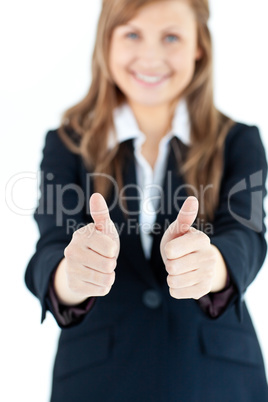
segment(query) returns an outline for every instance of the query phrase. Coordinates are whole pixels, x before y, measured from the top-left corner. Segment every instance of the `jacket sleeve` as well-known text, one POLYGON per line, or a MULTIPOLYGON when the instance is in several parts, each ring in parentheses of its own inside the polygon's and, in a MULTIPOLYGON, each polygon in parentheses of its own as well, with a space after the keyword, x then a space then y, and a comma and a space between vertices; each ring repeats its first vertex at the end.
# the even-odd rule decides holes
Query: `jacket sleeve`
POLYGON ((220 193, 220 201, 215 216, 211 241, 221 252, 225 260, 231 279, 237 290, 232 302, 236 304, 239 319, 242 320, 242 305, 246 289, 255 278, 263 263, 266 255, 267 247, 265 239, 265 229, 264 221, 265 215, 263 202, 266 195, 265 185, 267 173, 267 164, 265 152, 257 127, 237 123, 229 132, 226 139, 224 155, 224 167, 220 193))
POLYGON ((38 205, 34 213, 34 218, 38 225, 40 237, 37 243, 35 252, 28 264, 25 275, 25 282, 30 291, 40 300, 42 308, 41 323, 45 319, 46 311, 49 310, 53 313, 53 309, 48 298, 48 289, 51 276, 61 260, 64 256, 64 250, 71 240, 73 232, 80 227, 88 223, 85 222, 85 195, 79 182, 79 156, 69 151, 60 138, 57 130, 47 132, 40 169, 40 197, 38 205))

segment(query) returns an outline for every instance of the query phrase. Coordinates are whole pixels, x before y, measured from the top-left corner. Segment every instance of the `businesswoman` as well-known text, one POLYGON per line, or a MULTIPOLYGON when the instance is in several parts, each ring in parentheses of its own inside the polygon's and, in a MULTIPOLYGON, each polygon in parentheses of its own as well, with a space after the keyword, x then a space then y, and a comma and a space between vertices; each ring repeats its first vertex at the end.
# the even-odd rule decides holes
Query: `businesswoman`
POLYGON ((266 253, 263 201, 267 166, 264 150, 257 127, 233 121, 215 108, 213 100, 211 39, 207 24, 209 16, 208 0, 168 0, 164 1, 136 0, 104 0, 102 6, 92 63, 92 80, 89 91, 84 99, 65 113, 59 128, 48 132, 43 152, 41 196, 34 216, 40 229, 40 238, 26 271, 26 285, 41 300, 43 321, 47 310, 51 312, 62 329, 54 366, 51 402, 139 402, 237 402, 268 401, 267 383, 261 350, 244 299, 244 294, 262 266, 266 253))

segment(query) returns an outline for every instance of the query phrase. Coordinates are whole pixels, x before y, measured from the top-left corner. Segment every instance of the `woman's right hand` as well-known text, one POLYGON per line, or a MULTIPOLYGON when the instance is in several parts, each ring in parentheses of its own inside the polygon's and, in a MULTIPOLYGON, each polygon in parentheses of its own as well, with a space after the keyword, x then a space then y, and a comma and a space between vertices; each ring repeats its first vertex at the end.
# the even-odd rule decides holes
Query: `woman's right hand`
POLYGON ((73 236, 71 241, 64 251, 64 258, 59 265, 56 272, 54 283, 55 290, 60 302, 66 305, 72 305, 79 304, 89 297, 99 296, 103 296, 108 294, 115 280, 115 270, 120 247, 119 235, 114 224, 110 218, 109 211, 105 200, 102 195, 98 193, 94 193, 90 199, 90 212, 94 222, 87 225, 74 232, 73 236))

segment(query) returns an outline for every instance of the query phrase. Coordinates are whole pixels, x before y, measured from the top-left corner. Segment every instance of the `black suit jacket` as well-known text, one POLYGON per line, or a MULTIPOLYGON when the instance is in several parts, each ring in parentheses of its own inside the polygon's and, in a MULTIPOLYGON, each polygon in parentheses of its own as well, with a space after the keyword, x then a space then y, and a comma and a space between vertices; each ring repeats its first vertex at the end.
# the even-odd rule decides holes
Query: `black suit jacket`
MULTIPOLYGON (((154 402, 238 402, 268 401, 267 385, 262 354, 244 299, 245 290, 255 277, 263 263, 266 253, 263 201, 267 168, 265 153, 257 128, 238 123, 229 131, 225 144, 224 165, 219 204, 210 234, 211 242, 217 246, 225 259, 231 278, 237 290, 224 312, 215 320, 204 313, 196 300, 176 300, 170 296, 166 280, 166 273, 159 249, 161 238, 168 224, 175 220, 178 210, 167 194, 173 195, 180 186, 178 205, 180 207, 186 194, 182 177, 176 173, 174 152, 171 146, 164 184, 163 210, 157 214, 158 231, 154 233, 152 256, 149 261, 145 258, 138 229, 138 207, 137 192, 133 186, 129 186, 127 191, 128 221, 124 216, 116 198, 116 187, 112 192, 108 202, 111 218, 119 229, 121 246, 116 269, 116 280, 108 296, 97 298, 91 311, 80 321, 61 331, 53 375, 52 402, 135 402, 139 401, 154 402)), ((34 216, 39 226, 40 238, 26 271, 26 285, 40 300, 42 307, 42 321, 47 310, 52 310, 47 294, 50 277, 62 258, 64 249, 70 241, 74 230, 92 221, 89 211, 88 200, 94 189, 92 177, 83 164, 81 157, 70 152, 63 144, 55 130, 47 134, 41 166, 41 196, 34 216)), ((133 156, 124 168, 124 184, 136 184, 135 166, 133 156)), ((129 140, 130 155, 133 155, 133 143, 129 140)))

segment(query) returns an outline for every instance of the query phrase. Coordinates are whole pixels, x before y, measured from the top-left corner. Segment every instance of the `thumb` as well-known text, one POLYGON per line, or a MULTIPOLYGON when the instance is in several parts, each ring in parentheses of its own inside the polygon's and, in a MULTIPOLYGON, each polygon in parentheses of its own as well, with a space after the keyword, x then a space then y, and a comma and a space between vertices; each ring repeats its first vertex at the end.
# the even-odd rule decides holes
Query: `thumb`
POLYGON ((197 215, 198 211, 199 204, 197 198, 192 195, 185 200, 175 221, 171 223, 165 232, 162 238, 160 245, 160 251, 164 262, 166 261, 166 257, 165 248, 166 244, 172 240, 181 236, 188 231, 195 220, 197 215))
POLYGON ((182 235, 188 231, 194 222, 197 216, 198 212, 199 205, 198 200, 195 196, 189 196, 184 202, 180 210, 174 225, 174 233, 175 237, 181 236, 182 235))
POLYGON ((109 229, 111 221, 107 204, 103 196, 99 193, 94 193, 90 198, 89 203, 90 209, 90 213, 92 217, 95 224, 96 229, 106 234, 109 229))

